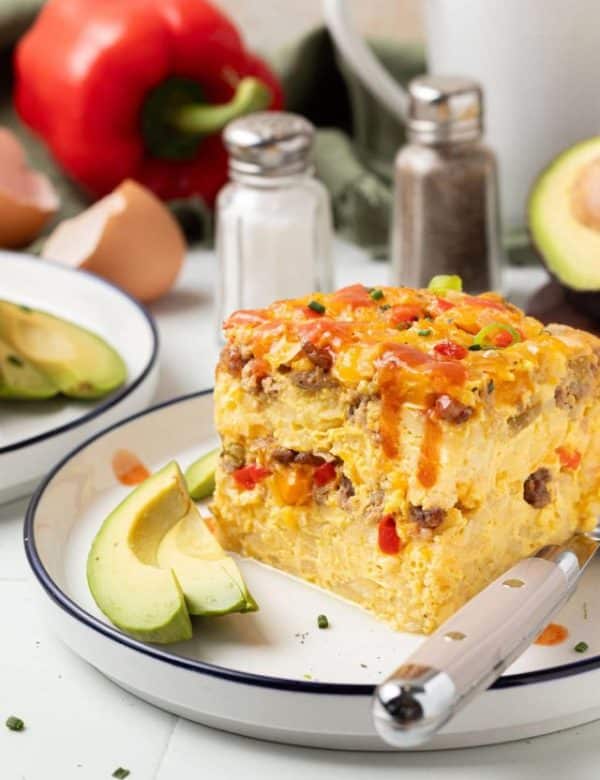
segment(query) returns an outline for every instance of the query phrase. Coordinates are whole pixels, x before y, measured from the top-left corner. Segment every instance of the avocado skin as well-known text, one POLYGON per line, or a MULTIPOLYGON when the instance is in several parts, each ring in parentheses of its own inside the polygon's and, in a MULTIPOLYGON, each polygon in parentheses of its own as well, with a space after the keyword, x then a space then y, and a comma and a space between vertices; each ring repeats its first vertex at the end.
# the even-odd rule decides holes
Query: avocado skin
MULTIPOLYGON (((0 299, 0 337, 18 357, 25 360, 53 384, 58 392, 75 399, 94 400, 105 396, 122 385, 127 377, 126 367, 120 355, 104 340, 92 332, 73 323, 40 310, 32 309, 0 299), (66 346, 76 355, 73 359, 65 361, 51 351, 55 341, 59 341, 59 351, 66 346), (40 353, 38 336, 47 332, 48 351, 40 353)), ((33 396, 28 397, 50 397, 49 395, 33 396)))

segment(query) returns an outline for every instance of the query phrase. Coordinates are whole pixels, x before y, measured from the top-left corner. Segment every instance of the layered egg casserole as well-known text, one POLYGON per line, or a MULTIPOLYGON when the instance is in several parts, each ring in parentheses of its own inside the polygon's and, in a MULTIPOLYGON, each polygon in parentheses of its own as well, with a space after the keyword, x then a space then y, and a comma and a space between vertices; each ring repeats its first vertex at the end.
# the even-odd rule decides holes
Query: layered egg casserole
POLYGON ((600 462, 600 341, 590 334, 561 325, 543 325, 495 294, 465 295, 451 278, 428 289, 346 287, 336 292, 277 302, 266 309, 236 312, 225 322, 226 343, 217 368, 215 393, 216 423, 223 447, 217 471, 213 509, 224 546, 320 585, 357 603, 399 630, 429 633, 482 588, 524 556, 547 544, 564 542, 574 531, 593 528, 599 508, 600 462))

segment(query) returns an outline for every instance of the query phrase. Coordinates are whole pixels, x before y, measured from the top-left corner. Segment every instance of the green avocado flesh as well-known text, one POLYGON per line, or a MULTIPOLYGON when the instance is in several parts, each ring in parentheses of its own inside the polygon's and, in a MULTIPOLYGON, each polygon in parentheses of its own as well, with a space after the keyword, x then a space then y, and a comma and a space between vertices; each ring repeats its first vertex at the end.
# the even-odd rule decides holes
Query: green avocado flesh
POLYGON ((136 488, 105 520, 94 541, 88 557, 87 578, 91 593, 102 612, 118 627, 126 633, 144 641, 163 643, 182 641, 192 637, 191 615, 217 615, 256 608, 234 561, 228 557, 208 529, 190 498, 181 470, 175 462, 171 462, 136 488))
POLYGON ((25 400, 48 399, 58 394, 58 389, 48 378, 23 357, 15 352, 8 344, 0 339, 0 399, 18 399, 25 400))
POLYGON ((215 472, 220 452, 220 448, 216 448, 202 456, 190 465, 185 472, 185 480, 191 497, 195 500, 201 500, 213 494, 215 487, 215 472))
POLYGON ((21 398, 47 398, 60 392, 69 397, 80 399, 96 399, 111 392, 126 381, 126 367, 119 354, 102 339, 91 332, 72 323, 41 311, 0 300, 0 339, 17 359, 21 359, 31 370, 26 377, 5 370, 5 363, 0 369, 0 382, 11 390, 2 397, 21 398), (45 378, 46 391, 39 390, 43 383, 41 379, 45 378), (54 387, 54 392, 50 393, 50 386, 54 387))
POLYGON ((575 290, 600 290, 600 135, 577 144, 559 155, 540 176, 535 183, 529 199, 528 210, 529 227, 534 244, 542 256, 548 268, 565 286, 575 290))

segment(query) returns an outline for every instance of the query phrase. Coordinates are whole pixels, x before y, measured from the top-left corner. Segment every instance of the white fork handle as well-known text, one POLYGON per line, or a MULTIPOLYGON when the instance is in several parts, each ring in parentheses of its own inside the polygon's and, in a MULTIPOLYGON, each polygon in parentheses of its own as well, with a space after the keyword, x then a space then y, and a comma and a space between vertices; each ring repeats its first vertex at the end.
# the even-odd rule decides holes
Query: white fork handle
POLYGON ((373 716, 377 731, 386 742, 397 747, 412 747, 426 743, 444 724, 478 692, 486 688, 526 649, 572 592, 583 567, 596 548, 596 542, 585 540, 588 546, 583 553, 579 547, 569 546, 545 548, 537 556, 521 561, 477 595, 456 613, 417 649, 415 653, 384 682, 375 689, 373 716))

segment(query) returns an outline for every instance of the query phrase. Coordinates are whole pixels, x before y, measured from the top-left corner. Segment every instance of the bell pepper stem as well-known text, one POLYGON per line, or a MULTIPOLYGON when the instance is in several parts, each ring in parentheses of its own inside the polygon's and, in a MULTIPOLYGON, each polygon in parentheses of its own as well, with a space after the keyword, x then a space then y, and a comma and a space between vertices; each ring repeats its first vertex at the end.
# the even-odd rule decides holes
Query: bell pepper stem
POLYGON ((223 129, 227 123, 236 118, 249 113, 267 108, 271 100, 271 92, 263 82, 253 77, 245 77, 239 81, 232 99, 228 102, 223 104, 209 104, 187 105, 181 106, 174 110, 169 119, 170 124, 181 132, 197 135, 213 134, 223 129))

